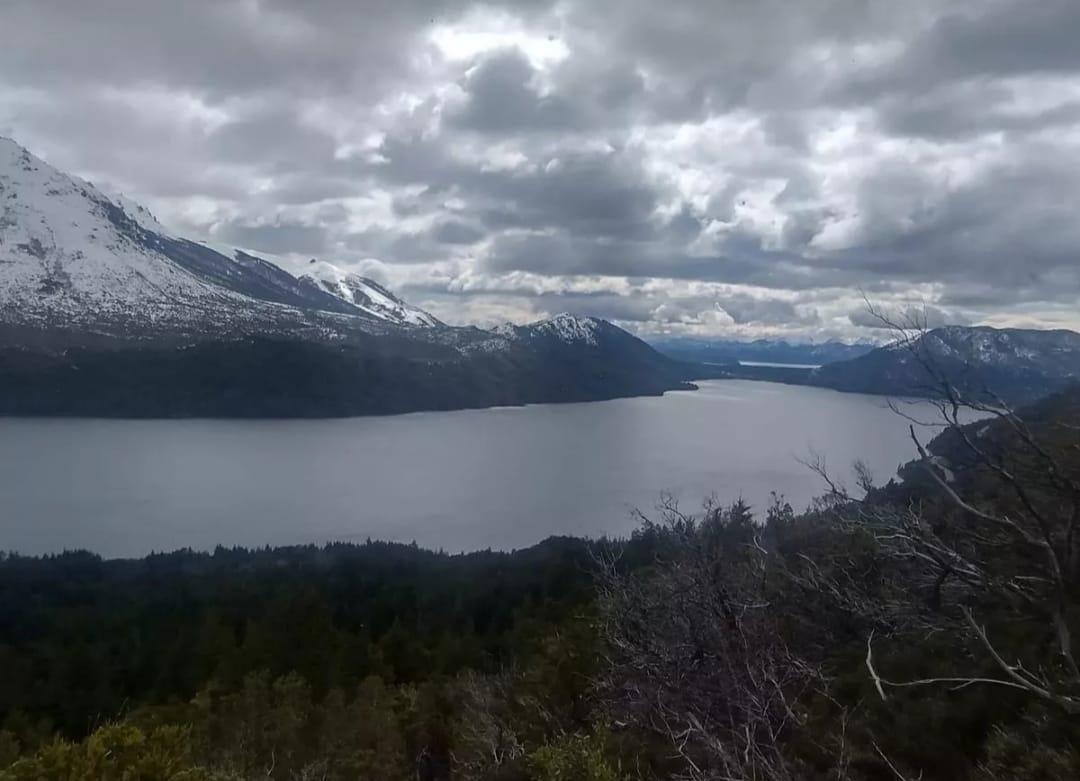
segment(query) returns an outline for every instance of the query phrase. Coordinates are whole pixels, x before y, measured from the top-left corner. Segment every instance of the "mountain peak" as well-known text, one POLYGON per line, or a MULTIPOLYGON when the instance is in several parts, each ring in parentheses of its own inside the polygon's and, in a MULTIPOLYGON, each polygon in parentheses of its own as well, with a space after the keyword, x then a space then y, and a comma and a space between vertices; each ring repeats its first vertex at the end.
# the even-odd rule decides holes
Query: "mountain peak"
POLYGON ((590 316, 577 315, 567 312, 562 312, 551 317, 546 320, 548 322, 557 322, 571 324, 591 324, 598 325, 604 322, 598 318, 590 316))
POLYGON ((16 157, 28 157, 38 161, 28 150, 12 138, 6 136, 0 135, 0 155, 3 155, 0 159, 16 157))
POLYGON ((603 324, 601 320, 590 317, 577 316, 569 313, 561 313, 549 319, 532 325, 539 330, 551 332, 555 336, 566 342, 582 342, 592 345, 597 345, 598 334, 603 324))
POLYGON ((121 207, 127 216, 144 229, 164 235, 169 235, 167 230, 150 210, 123 194, 119 194, 114 199, 117 205, 121 207))
POLYGON ((191 320, 194 307, 219 305, 229 296, 164 258, 144 242, 139 228, 147 224, 148 214, 129 214, 129 210, 81 179, 63 173, 38 158, 11 139, 0 141, 0 262, 0 297, 6 320, 17 319, 20 325, 73 327, 79 324, 120 327, 121 323, 133 324, 144 313, 148 318, 191 320))
POLYGON ((441 322, 431 314, 402 300, 376 281, 325 261, 312 259, 302 269, 300 280, 316 287, 376 317, 407 325, 426 327, 441 326, 441 322))
POLYGON ((365 329, 377 321, 394 325, 441 326, 436 318, 402 301, 377 283, 321 263, 305 269, 308 279, 301 281, 275 263, 250 253, 187 239, 168 231, 147 208, 122 195, 110 197, 83 180, 58 171, 8 137, 0 139, 0 324, 40 329, 89 332, 122 338, 169 338, 209 333, 286 332, 309 329, 365 329), (323 323, 323 313, 353 317, 323 323))
POLYGON ((513 339, 530 338, 552 338, 568 344, 581 343, 593 346, 599 345, 599 334, 607 327, 612 327, 605 321, 592 317, 575 315, 563 312, 552 317, 531 322, 525 325, 515 325, 510 323, 496 327, 493 331, 502 336, 513 339))
POLYGON ((915 345, 924 356, 919 360, 906 349, 910 344, 894 342, 856 358, 824 366, 814 373, 814 383, 842 390, 899 395, 923 395, 934 392, 938 380, 928 372, 922 361, 927 360, 968 396, 979 399, 996 395, 1012 403, 1024 402, 1061 388, 1080 379, 1080 334, 1065 330, 1048 330, 951 325, 931 330, 919 336, 915 345))

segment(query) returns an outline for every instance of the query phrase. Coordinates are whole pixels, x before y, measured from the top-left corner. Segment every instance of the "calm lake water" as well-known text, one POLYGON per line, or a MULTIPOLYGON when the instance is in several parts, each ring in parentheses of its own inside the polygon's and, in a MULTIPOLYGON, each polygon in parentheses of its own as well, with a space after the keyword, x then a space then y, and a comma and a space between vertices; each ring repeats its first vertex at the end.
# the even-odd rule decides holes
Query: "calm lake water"
POLYGON ((760 510, 773 490, 784 493, 798 510, 823 489, 818 478, 796 460, 812 448, 825 455, 831 468, 848 475, 852 460, 862 457, 882 481, 913 455, 905 421, 889 410, 883 398, 758 382, 716 381, 701 383, 701 391, 605 402, 316 421, 135 421, 48 419, 0 419, 0 549, 36 554, 83 547, 108 556, 129 556, 182 547, 210 548, 218 544, 257 546, 374 538, 411 542, 452 551, 526 546, 554 534, 592 535, 628 533, 635 526, 631 509, 652 510, 664 490, 678 497, 683 509, 696 509, 710 493, 726 501, 742 496, 760 510))

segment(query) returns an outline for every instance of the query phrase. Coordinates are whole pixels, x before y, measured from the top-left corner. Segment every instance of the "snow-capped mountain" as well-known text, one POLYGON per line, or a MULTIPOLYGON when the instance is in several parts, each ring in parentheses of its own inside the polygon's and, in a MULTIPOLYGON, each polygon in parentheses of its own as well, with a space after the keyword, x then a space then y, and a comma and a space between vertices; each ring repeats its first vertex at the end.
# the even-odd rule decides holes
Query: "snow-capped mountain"
MULTIPOLYGON (((0 138, 0 413, 158 415, 351 414, 606 398, 684 388, 689 377, 721 376, 704 367, 662 356, 642 341, 604 320, 564 314, 525 325, 507 325, 491 330, 449 327, 374 281, 318 260, 289 271, 286 263, 250 251, 189 239, 167 229, 145 208, 123 197, 111 198, 84 180, 62 173, 8 139, 0 138), (137 349, 114 350, 118 342, 137 349)), ((926 350, 954 377, 1014 400, 1029 400, 1080 379, 1080 335, 1065 331, 948 327, 924 335, 926 350)), ((839 389, 875 393, 918 394, 926 389, 918 367, 904 351, 883 348, 788 379, 839 389)))
POLYGON ((166 230, 147 209, 126 198, 110 198, 91 184, 58 171, 11 140, 0 137, 0 325, 46 329, 81 330, 127 337, 221 333, 364 330, 374 325, 439 326, 434 317, 401 301, 376 283, 339 271, 329 264, 319 264, 318 277, 296 278, 278 265, 252 253, 191 240, 166 230), (325 284, 332 274, 339 283, 336 287, 325 284))
MULTIPOLYGON (((1066 330, 1002 329, 983 326, 947 326, 932 330, 920 336, 915 349, 924 360, 928 360, 957 387, 970 396, 999 396, 1015 404, 1030 401, 1080 381, 1080 334, 1066 330)), ((933 395, 935 380, 909 349, 893 344, 872 351, 860 357, 827 365, 812 372, 811 383, 842 390, 899 395, 933 395)))
POLYGON ((551 339, 564 343, 578 343, 593 346, 598 346, 600 335, 606 328, 616 328, 605 321, 591 317, 580 317, 565 312, 551 318, 539 320, 523 325, 506 324, 495 327, 492 331, 507 338, 517 340, 528 340, 551 339))
POLYGON ((348 415, 610 398, 686 388, 687 366, 663 357, 631 335, 604 321, 569 316, 491 331, 447 326, 374 281, 318 260, 298 268, 258 253, 185 237, 167 229, 145 208, 123 197, 110 197, 89 183, 56 170, 9 139, 0 139, 0 414, 67 414, 141 416, 247 416, 348 415))
POLYGON ((312 259, 298 277, 301 282, 315 287, 373 316, 395 323, 431 327, 442 326, 441 322, 428 312, 406 303, 374 280, 342 269, 330 263, 312 259))
POLYGON ((1080 334, 1067 330, 999 329, 983 326, 972 327, 946 326, 928 332, 923 338, 932 353, 979 366, 1034 370, 1056 376, 1071 377, 1080 375, 1080 334))
POLYGON ((165 261, 161 253, 141 238, 143 229, 124 209, 87 182, 58 172, 8 139, 0 139, 0 318, 9 323, 70 326, 127 323, 139 317, 189 320, 237 306, 241 300, 230 291, 209 283, 176 263, 165 261))
POLYGON ((688 364, 683 364, 660 354, 646 343, 607 321, 597 318, 562 313, 553 317, 523 325, 506 324, 493 329, 494 334, 508 343, 504 350, 528 354, 553 365, 574 367, 578 373, 592 373, 610 380, 629 381, 629 376, 644 372, 660 378, 675 374, 685 379, 697 371, 688 364))

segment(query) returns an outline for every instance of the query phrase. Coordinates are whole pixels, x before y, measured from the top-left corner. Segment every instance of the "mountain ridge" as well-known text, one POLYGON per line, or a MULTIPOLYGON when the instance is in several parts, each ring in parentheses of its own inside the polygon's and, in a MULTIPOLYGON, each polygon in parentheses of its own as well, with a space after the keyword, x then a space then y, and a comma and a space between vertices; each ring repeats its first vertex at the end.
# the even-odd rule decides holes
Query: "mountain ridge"
POLYGON ((442 326, 442 322, 429 313, 405 302, 375 280, 353 272, 349 272, 329 262, 312 259, 302 274, 297 275, 299 282, 322 290, 363 311, 401 324, 431 327, 442 326))
POLYGON ((112 199, 87 182, 60 172, 9 139, 0 139, 0 414, 139 416, 332 416, 610 398, 692 388, 689 367, 660 355, 635 337, 605 321, 566 315, 532 324, 492 330, 450 326, 401 299, 379 283, 319 260, 295 274, 259 254, 186 238, 166 230, 147 209, 124 197, 112 199))
MULTIPOLYGON (((167 230, 148 210, 126 197, 111 199, 91 184, 59 171, 9 139, 0 139, 0 299, 0 319, 11 323, 13 316, 47 327, 58 322, 88 324, 99 330, 112 330, 117 337, 144 336, 234 328, 246 333, 288 330, 358 328, 380 321, 403 325, 437 322, 430 315, 407 305, 384 289, 375 293, 381 305, 367 306, 297 276, 258 254, 190 239, 167 230), (346 325, 334 319, 334 314, 356 317, 346 325)), ((378 283, 364 281, 373 290, 378 283)))
MULTIPOLYGON (((58 171, 11 140, 0 140, 0 414, 209 415, 346 415, 559 401, 581 401, 692 388, 691 378, 760 379, 885 395, 927 395, 910 354, 890 346, 871 349, 868 345, 667 340, 666 355, 607 321, 565 313, 524 325, 507 324, 490 330, 451 326, 403 300, 376 281, 315 258, 299 267, 253 251, 187 238, 169 231, 144 207, 125 197, 110 198, 90 183, 58 171), (817 367, 739 365, 754 360, 825 365, 817 367), (299 373, 290 381, 282 376, 287 369, 299 373), (120 385, 140 388, 138 398, 120 385), (247 366, 246 376, 230 367, 247 366)), ((928 353, 968 389, 980 388, 1021 404, 1080 378, 1080 335, 1071 332, 948 326, 923 334, 928 353)))
POLYGON ((853 359, 823 366, 810 372, 807 383, 836 390, 888 395, 935 396, 937 381, 920 361, 925 361, 970 399, 985 402, 1003 400, 1010 404, 1025 404, 1063 389, 1080 380, 1080 334, 1064 329, 1046 330, 952 325, 929 330, 916 336, 911 343, 895 342, 853 359))

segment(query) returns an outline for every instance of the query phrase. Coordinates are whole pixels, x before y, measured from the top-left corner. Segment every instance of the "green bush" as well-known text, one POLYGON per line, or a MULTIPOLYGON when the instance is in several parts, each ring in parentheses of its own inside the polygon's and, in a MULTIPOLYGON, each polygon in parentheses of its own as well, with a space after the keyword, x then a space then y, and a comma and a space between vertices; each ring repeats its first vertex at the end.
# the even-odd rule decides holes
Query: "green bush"
POLYGON ((147 732, 131 725, 117 724, 101 728, 79 743, 57 740, 45 746, 34 755, 16 762, 6 770, 0 770, 0 781, 225 781, 226 777, 202 769, 193 765, 190 733, 186 728, 173 726, 160 727, 147 732))
POLYGON ((619 775, 606 755, 603 737, 595 735, 568 735, 542 747, 532 754, 529 762, 535 781, 618 781, 619 775))

